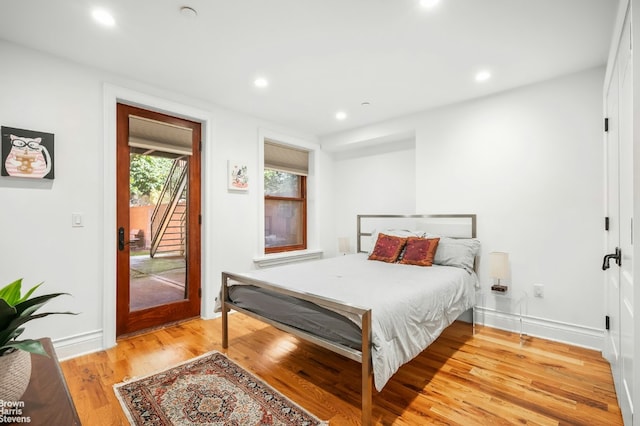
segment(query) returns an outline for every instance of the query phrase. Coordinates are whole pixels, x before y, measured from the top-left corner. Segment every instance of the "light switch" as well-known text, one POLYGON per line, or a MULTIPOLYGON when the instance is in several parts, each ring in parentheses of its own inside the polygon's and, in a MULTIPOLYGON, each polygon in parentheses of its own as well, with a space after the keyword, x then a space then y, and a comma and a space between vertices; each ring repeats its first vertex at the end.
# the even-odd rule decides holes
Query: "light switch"
POLYGON ((84 226, 83 221, 83 214, 81 213, 72 213, 72 227, 82 227, 84 226))

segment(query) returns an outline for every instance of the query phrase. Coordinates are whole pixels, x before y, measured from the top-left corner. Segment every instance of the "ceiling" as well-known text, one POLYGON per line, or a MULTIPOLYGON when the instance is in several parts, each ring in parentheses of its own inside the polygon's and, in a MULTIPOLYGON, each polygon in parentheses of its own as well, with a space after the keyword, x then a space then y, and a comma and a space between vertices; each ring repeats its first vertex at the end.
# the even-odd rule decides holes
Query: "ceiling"
POLYGON ((606 61, 618 0, 443 0, 431 10, 420 6, 417 0, 4 0, 0 1, 0 38, 222 106, 269 120, 302 132, 321 136, 412 113, 603 65, 606 61), (90 17, 94 5, 111 11, 117 23, 112 29, 100 26, 90 17), (492 77, 481 84, 473 78, 480 69, 490 69, 492 77), (194 19, 180 13, 181 6, 190 6, 198 12, 194 19), (252 82, 261 75, 270 82, 266 88, 256 88, 252 82), (348 117, 340 122, 334 115, 341 109, 348 117))

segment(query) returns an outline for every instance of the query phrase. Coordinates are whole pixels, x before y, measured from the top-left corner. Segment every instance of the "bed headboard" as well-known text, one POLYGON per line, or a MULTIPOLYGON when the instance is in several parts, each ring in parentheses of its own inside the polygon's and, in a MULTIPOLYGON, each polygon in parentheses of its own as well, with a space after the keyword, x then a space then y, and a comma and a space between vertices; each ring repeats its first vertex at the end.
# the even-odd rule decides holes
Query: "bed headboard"
POLYGON ((415 215, 357 215, 357 252, 367 252, 372 248, 374 243, 371 238, 374 231, 380 231, 388 229, 401 229, 422 231, 454 238, 476 238, 476 214, 445 214, 419 215, 415 215))

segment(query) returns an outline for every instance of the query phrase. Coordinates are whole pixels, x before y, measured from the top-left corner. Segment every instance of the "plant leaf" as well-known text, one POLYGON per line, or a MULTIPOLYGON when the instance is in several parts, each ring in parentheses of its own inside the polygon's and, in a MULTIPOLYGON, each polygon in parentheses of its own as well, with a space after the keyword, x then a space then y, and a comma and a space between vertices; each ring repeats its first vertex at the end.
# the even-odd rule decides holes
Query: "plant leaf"
MULTIPOLYGON (((16 328, 9 336, 2 338, 0 338, 0 347, 4 347, 4 345, 11 343, 17 339, 24 331, 24 327, 20 327, 22 328, 16 328)), ((0 352, 1 356, 2 352, 0 352)))
POLYGON ((42 318, 51 315, 59 314, 76 315, 76 313, 68 312, 48 312, 37 314, 34 313, 51 299, 67 293, 57 293, 44 295, 30 298, 35 291, 44 283, 42 282, 29 289, 23 297, 21 293, 22 278, 11 283, 0 289, 0 356, 13 348, 46 355, 40 342, 35 340, 29 339, 21 341, 16 340, 25 330, 22 325, 32 320, 42 318))
POLYGON ((40 341, 31 339, 25 340, 12 342, 0 347, 0 351, 5 352, 8 348, 12 348, 49 357, 49 354, 45 351, 43 346, 40 341))
POLYGON ((5 345, 11 342, 16 340, 25 330, 25 329, 26 328, 22 327, 21 328, 17 328, 15 329, 11 332, 4 336, 5 332, 4 330, 3 332, 3 337, 0 337, 0 347, 5 345))
POLYGON ((0 345, 3 345, 7 343, 13 339, 18 335, 21 333, 19 326, 14 326, 16 327, 8 327, 0 331, 0 345))
POLYGON ((22 279, 19 279, 11 283, 0 289, 0 298, 5 300, 10 306, 14 306, 20 299, 22 279))
POLYGON ((10 324, 10 322, 14 319, 17 314, 16 308, 12 306, 5 300, 0 298, 0 330, 2 330, 10 324))
POLYGON ((68 312, 48 312, 35 315, 18 317, 13 319, 9 325, 4 329, 0 329, 0 346, 5 342, 7 342, 16 337, 16 332, 20 326, 29 321, 36 319, 45 317, 49 315, 62 314, 77 315, 76 313, 68 312))
POLYGON ((27 300, 35 290, 41 286, 44 282, 42 282, 34 286, 22 297, 18 300, 16 304, 22 303, 23 302, 27 300))
POLYGON ((52 315, 64 314, 69 315, 77 315, 77 313, 67 312, 47 312, 38 314, 26 316, 21 316, 16 318, 11 322, 7 328, 11 328, 15 329, 25 323, 30 321, 52 315))
POLYGON ((23 327, 15 329, 14 334, 13 332, 12 339, 14 340, 18 338, 25 330, 25 329, 26 328, 23 327))
POLYGON ((50 300, 54 298, 64 294, 69 294, 67 293, 55 293, 53 294, 49 294, 35 297, 31 299, 22 302, 15 305, 18 314, 20 315, 27 310, 35 305, 39 305, 29 311, 31 313, 36 311, 40 307, 50 300))

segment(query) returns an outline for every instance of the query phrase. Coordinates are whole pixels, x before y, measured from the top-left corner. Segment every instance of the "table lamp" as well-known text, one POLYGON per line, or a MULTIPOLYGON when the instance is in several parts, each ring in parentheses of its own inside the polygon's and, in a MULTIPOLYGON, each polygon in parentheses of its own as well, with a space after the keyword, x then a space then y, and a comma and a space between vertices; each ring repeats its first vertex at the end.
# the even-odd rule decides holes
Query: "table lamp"
POLYGON ((338 240, 338 251, 344 255, 346 255, 349 251, 349 238, 347 237, 339 237, 338 240))
POLYGON ((508 285, 501 284, 500 280, 508 277, 509 268, 508 265, 508 253, 504 252, 491 252, 489 255, 489 264, 490 268, 489 273, 490 277, 495 279, 498 281, 492 285, 491 290, 504 293, 508 291, 508 285))

